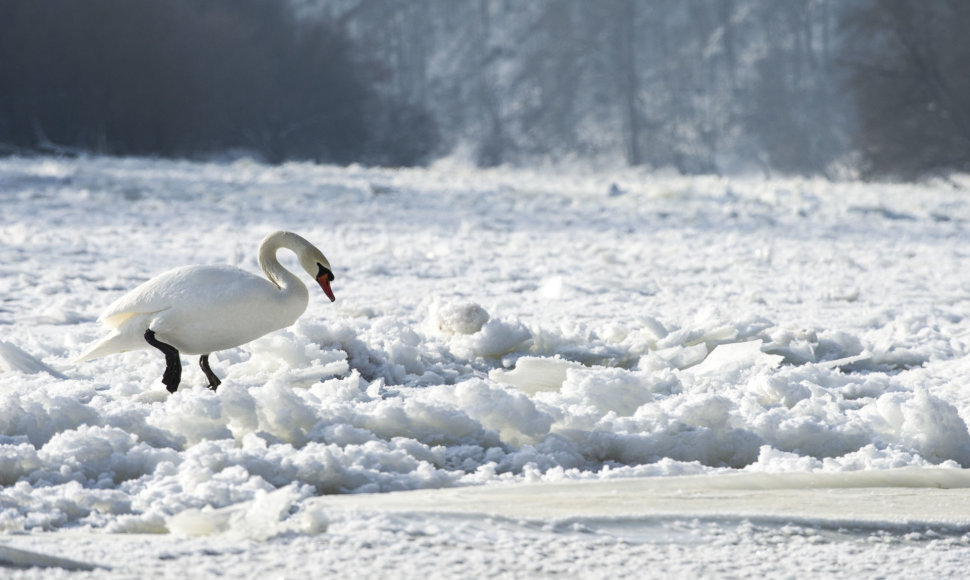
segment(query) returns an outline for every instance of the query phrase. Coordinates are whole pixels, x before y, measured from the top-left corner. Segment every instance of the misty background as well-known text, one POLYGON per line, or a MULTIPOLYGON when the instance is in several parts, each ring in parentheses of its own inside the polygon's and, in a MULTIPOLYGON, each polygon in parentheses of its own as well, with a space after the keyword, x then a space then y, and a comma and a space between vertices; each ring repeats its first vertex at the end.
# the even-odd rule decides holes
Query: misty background
POLYGON ((0 153, 92 153, 199 158, 248 154, 272 163, 290 160, 406 166, 423 164, 451 155, 481 166, 567 163, 641 166, 690 174, 745 172, 909 179, 970 168, 970 1, 947 0, 213 0, 0 0, 0 153))

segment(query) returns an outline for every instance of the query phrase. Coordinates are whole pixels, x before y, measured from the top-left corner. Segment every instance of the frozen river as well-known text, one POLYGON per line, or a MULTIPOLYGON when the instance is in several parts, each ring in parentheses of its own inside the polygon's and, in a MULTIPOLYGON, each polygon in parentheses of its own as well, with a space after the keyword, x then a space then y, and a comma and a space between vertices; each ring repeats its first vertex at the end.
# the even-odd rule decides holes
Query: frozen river
MULTIPOLYGON (((107 159, 6 158, 0 169, 0 545, 107 567, 77 577, 173 577, 195 568, 236 577, 317 575, 320 570, 388 576, 604 577, 773 575, 894 576, 960 573, 970 562, 969 394, 970 304, 966 272, 970 202, 954 183, 895 185, 776 179, 657 176, 633 170, 584 172, 479 171, 447 166, 416 170, 107 159), (333 265, 335 304, 312 290, 309 309, 294 326, 211 357, 223 384, 213 393, 198 368, 186 363, 181 389, 171 396, 160 382, 165 360, 155 349, 124 353, 74 366, 71 360, 105 332, 95 318, 120 294, 172 266, 225 263, 258 273, 256 246, 274 229, 294 230, 320 247, 333 265)), ((10 571, 18 577, 55 577, 57 568, 10 571)))

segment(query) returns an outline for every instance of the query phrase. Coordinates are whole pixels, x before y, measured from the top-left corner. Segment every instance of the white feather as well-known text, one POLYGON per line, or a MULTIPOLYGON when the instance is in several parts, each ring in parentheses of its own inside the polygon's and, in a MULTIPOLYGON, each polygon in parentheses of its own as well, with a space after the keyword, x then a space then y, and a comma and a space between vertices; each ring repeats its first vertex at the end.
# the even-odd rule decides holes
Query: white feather
POLYGON ((259 248, 259 260, 266 279, 232 266, 190 266, 173 269, 145 282, 116 300, 100 315, 99 320, 112 332, 76 357, 78 362, 114 353, 149 348, 144 336, 147 329, 153 330, 158 341, 171 345, 184 354, 205 354, 242 345, 268 333, 291 325, 302 315, 308 304, 308 289, 296 276, 281 266, 275 256, 278 248, 286 248, 295 252, 304 268, 315 278, 314 266, 319 263, 329 270, 329 263, 320 251, 301 237, 288 232, 275 232, 264 239, 259 248))

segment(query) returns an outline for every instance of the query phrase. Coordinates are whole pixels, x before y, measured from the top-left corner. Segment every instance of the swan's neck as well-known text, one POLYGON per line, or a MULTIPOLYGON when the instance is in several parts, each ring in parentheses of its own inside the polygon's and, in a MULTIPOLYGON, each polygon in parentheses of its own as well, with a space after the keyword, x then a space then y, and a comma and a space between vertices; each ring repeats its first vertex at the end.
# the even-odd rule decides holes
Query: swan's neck
POLYGON ((278 232, 263 240, 258 250, 258 261, 261 268, 269 280, 280 289, 284 295, 296 294, 308 297, 308 293, 306 287, 298 277, 281 265, 277 258, 277 251, 282 248, 288 249, 299 255, 301 249, 294 240, 290 239, 285 233, 278 232))

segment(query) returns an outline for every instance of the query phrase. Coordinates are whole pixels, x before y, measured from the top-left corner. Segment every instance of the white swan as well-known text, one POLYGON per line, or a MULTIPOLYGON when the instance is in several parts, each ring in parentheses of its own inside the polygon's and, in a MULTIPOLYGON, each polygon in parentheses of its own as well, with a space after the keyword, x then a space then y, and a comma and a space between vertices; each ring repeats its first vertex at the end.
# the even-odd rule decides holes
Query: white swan
POLYGON ((296 253, 302 267, 316 280, 331 301, 336 300, 329 284, 334 278, 329 262, 319 250, 299 235, 290 232, 278 231, 266 236, 259 246, 258 261, 268 280, 232 266, 190 266, 173 269, 142 284, 119 298, 102 313, 98 320, 113 331, 78 356, 77 363, 109 354, 152 347, 159 349, 166 355, 166 368, 162 380, 170 392, 176 392, 181 378, 180 353, 200 355, 200 365, 214 391, 221 382, 209 367, 208 354, 242 345, 268 333, 292 325, 306 309, 309 298, 306 286, 277 260, 276 252, 283 247, 296 253))

